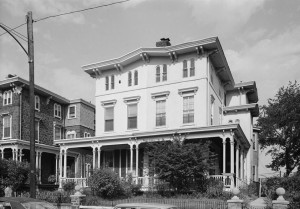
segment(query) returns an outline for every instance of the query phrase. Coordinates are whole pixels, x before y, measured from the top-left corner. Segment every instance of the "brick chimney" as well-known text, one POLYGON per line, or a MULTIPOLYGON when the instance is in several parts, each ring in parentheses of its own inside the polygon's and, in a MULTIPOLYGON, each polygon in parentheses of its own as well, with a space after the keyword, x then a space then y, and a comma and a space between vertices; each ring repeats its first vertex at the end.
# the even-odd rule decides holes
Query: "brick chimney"
POLYGON ((170 39, 168 38, 161 38, 160 41, 156 42, 156 47, 162 47, 171 46, 170 39))

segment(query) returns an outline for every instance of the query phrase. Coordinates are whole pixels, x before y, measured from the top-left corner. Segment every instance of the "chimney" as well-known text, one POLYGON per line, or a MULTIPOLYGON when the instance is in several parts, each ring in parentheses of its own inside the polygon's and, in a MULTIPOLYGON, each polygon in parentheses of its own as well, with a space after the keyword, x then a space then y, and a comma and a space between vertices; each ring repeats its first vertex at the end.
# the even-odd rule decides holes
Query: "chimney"
POLYGON ((160 41, 156 42, 156 47, 162 47, 171 46, 170 39, 168 38, 161 38, 160 41))

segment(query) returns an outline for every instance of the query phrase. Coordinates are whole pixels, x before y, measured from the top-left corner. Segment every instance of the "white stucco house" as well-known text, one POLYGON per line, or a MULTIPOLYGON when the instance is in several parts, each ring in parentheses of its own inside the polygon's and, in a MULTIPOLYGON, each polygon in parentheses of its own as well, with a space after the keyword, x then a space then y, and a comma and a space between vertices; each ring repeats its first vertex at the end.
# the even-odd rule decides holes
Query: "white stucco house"
POLYGON ((216 164, 209 171, 210 177, 223 180, 227 187, 238 186, 258 180, 258 143, 257 134, 259 130, 253 126, 253 118, 258 116, 258 97, 256 85, 254 81, 235 83, 218 37, 204 39, 171 46, 169 39, 163 39, 156 43, 157 47, 149 48, 140 48, 129 53, 113 59, 85 65, 81 68, 91 76, 95 84, 96 91, 95 98, 96 116, 95 137, 54 140, 56 144, 60 146, 60 159, 64 158, 71 150, 79 153, 76 162, 76 168, 77 178, 68 178, 66 170, 67 162, 60 160, 60 182, 74 180, 84 185, 91 169, 105 165, 114 169, 121 177, 125 177, 128 173, 133 173, 135 180, 140 183, 146 188, 153 183, 153 177, 147 173, 147 157, 143 149, 146 142, 164 139, 171 140, 175 133, 183 135, 188 139, 195 140, 211 139, 213 149, 217 156, 216 164), (87 155, 90 155, 91 162, 87 163, 87 155))

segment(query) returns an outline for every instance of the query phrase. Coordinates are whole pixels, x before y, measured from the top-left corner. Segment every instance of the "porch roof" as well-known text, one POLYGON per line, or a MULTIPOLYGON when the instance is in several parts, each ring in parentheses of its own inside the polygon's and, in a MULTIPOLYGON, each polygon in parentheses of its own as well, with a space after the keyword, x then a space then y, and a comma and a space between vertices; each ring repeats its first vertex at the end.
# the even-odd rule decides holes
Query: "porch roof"
POLYGON ((233 134, 239 139, 241 143, 244 147, 249 148, 250 144, 239 124, 228 124, 224 125, 211 126, 185 128, 174 129, 160 130, 140 132, 135 132, 128 134, 118 135, 100 136, 84 138, 54 140, 54 144, 71 148, 101 146, 115 145, 124 144, 129 144, 133 140, 141 143, 142 142, 150 140, 151 141, 161 140, 163 138, 167 139, 172 137, 176 134, 184 135, 187 139, 204 138, 209 138, 218 137, 222 138, 228 136, 229 134, 233 134))

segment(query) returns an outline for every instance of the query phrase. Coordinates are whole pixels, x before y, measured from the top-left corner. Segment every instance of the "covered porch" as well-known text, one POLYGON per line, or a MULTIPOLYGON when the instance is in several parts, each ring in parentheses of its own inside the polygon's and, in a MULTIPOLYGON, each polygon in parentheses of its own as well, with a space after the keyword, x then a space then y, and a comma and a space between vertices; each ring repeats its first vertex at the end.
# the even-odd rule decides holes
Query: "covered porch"
POLYGON ((63 159, 59 161, 59 184, 61 188, 64 182, 73 181, 77 184, 83 187, 88 187, 88 179, 93 169, 104 167, 110 168, 118 174, 121 178, 125 178, 131 173, 134 182, 142 185, 143 190, 148 190, 155 187, 159 180, 154 176, 150 176, 148 170, 148 157, 144 151, 145 144, 148 142, 154 142, 162 139, 171 141, 175 133, 183 136, 188 140, 198 140, 209 139, 213 142, 211 147, 217 155, 217 159, 214 166, 209 171, 209 177, 223 182, 226 190, 236 186, 241 187, 247 184, 247 155, 250 145, 243 132, 238 124, 228 124, 228 125, 201 127, 185 129, 150 132, 138 133, 134 133, 126 135, 117 135, 101 137, 95 137, 72 139, 64 139, 54 142, 60 145, 60 155, 59 159, 63 159), (75 161, 75 167, 78 173, 73 177, 67 175, 66 168, 67 162, 63 160, 67 158, 69 151, 79 153, 75 161))

